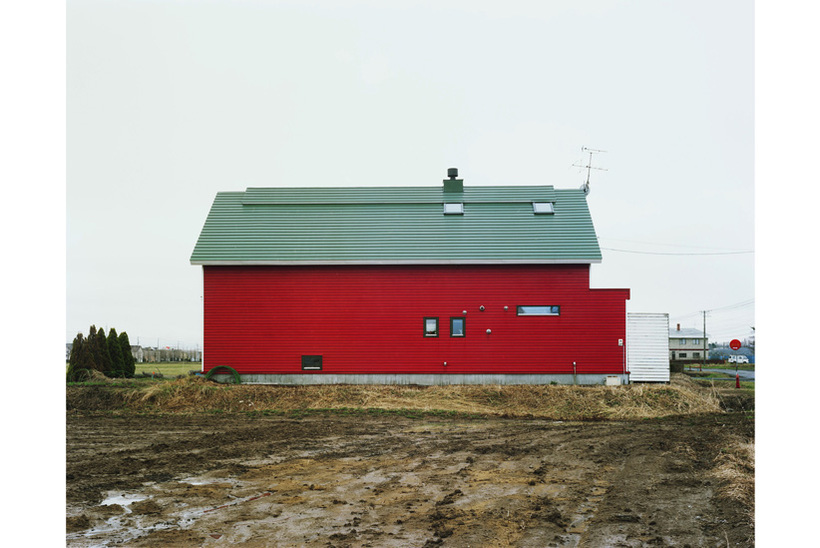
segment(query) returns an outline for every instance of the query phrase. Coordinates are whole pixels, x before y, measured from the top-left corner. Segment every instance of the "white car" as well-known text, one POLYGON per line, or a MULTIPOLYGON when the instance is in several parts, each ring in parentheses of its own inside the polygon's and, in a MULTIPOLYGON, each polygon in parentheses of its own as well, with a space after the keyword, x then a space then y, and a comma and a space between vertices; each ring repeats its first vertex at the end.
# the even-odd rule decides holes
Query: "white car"
POLYGON ((749 360, 746 356, 742 355, 733 355, 728 358, 728 363, 745 364, 749 364, 749 360))

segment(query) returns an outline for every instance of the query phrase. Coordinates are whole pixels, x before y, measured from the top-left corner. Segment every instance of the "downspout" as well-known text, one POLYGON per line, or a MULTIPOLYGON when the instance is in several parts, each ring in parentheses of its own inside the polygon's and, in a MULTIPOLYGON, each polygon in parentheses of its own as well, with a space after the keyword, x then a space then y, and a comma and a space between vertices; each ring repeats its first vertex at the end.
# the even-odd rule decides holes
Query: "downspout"
POLYGON ((628 315, 628 311, 625 315, 625 324, 624 338, 622 348, 622 354, 623 374, 625 375, 627 374, 626 361, 626 355, 627 357, 626 349, 628 342, 629 320, 628 315))
POLYGON ((629 330, 629 321, 628 312, 625 312, 625 326, 624 337, 622 347, 622 359, 623 373, 625 380, 625 384, 629 384, 629 379, 627 370, 626 366, 627 360, 627 354, 626 350, 629 343, 629 337, 628 339, 629 330))
POLYGON ((626 365, 627 354, 626 350, 626 346, 628 343, 628 341, 625 341, 622 351, 623 373, 626 379, 626 384, 628 384, 628 375, 626 365))

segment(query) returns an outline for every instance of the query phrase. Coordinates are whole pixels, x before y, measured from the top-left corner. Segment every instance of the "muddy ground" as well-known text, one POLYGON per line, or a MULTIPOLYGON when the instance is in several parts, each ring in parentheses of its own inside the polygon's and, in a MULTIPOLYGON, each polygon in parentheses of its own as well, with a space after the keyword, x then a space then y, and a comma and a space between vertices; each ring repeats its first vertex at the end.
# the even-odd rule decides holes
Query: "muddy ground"
POLYGON ((751 521, 740 505, 717 496, 718 481, 709 474, 722 447, 739 437, 752 440, 755 425, 741 414, 718 414, 627 422, 566 422, 530 419, 405 417, 398 415, 324 415, 293 418, 238 415, 121 415, 86 413, 67 416, 67 546, 316 546, 404 546, 748 546, 754 544, 751 521))

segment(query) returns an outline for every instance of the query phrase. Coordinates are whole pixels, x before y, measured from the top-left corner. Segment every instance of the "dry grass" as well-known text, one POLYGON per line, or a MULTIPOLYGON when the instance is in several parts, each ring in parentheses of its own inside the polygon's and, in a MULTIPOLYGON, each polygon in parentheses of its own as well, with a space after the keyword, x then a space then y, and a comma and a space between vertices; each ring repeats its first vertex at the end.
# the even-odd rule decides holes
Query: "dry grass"
POLYGON ((717 495, 740 502, 748 509, 748 517, 750 524, 754 527, 755 485, 755 454, 754 443, 740 438, 735 438, 725 447, 721 451, 715 459, 715 466, 711 472, 712 476, 718 480, 720 485, 717 495))
POLYGON ((507 385, 402 386, 398 385, 331 385, 297 386, 220 385, 197 376, 123 389, 122 400, 129 409, 171 412, 219 411, 224 412, 240 412, 255 411, 288 412, 310 410, 373 409, 397 411, 450 412, 467 414, 548 418, 559 420, 605 420, 657 418, 671 415, 721 412, 719 401, 714 392, 696 385, 683 375, 675 375, 669 385, 587 386, 507 385))

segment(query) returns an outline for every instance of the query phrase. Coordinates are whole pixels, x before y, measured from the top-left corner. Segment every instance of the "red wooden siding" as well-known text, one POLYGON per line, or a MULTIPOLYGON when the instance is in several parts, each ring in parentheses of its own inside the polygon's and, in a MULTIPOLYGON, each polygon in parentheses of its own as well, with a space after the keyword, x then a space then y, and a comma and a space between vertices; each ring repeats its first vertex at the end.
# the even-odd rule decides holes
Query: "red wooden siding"
POLYGON ((301 373, 301 355, 323 355, 323 373, 572 373, 576 361, 578 374, 615 374, 624 372, 624 347, 617 344, 625 335, 627 289, 589 289, 589 265, 460 266, 325 266, 318 267, 204 266, 204 358, 206 371, 220 365, 231 366, 241 373, 301 373), (517 305, 560 305, 560 316, 516 316, 517 305), (450 337, 450 317, 466 318, 466 337, 450 337), (439 337, 424 336, 424 317, 439 317, 439 337))

